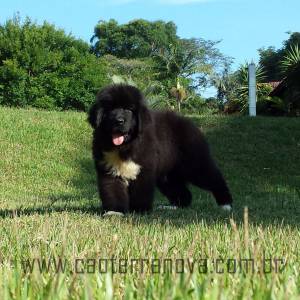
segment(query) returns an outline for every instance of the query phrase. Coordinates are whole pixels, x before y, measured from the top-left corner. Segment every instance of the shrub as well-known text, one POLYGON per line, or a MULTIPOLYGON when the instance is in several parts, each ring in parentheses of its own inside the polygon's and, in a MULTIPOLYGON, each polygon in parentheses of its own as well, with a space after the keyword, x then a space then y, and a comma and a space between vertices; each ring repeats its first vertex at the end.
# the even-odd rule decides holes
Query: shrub
POLYGON ((47 109, 69 109, 86 110, 94 99, 96 91, 108 82, 105 60, 97 59, 90 51, 89 45, 83 41, 66 34, 63 30, 56 29, 53 25, 45 22, 41 25, 34 24, 28 17, 22 24, 17 16, 0 26, 0 104, 5 105, 23 107, 30 106, 47 109))

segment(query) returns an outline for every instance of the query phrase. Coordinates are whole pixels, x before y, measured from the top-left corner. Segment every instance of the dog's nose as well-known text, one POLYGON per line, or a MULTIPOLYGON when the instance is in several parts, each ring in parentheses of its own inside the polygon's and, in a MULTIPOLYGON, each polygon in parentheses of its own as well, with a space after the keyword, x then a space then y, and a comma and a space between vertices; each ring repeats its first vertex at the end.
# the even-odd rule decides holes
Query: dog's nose
POLYGON ((118 117, 116 118, 116 122, 119 126, 120 125, 124 124, 124 120, 125 122, 124 118, 120 117, 118 117))

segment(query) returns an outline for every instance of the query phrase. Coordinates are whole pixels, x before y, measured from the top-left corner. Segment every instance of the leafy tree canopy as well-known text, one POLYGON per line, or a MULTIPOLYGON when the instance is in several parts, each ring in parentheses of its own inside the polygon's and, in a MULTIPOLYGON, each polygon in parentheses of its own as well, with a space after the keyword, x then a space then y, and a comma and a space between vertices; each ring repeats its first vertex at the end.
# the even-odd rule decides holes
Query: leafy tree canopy
POLYGON ((292 32, 289 37, 286 41, 283 42, 283 47, 279 49, 275 49, 275 47, 261 48, 259 50, 260 59, 259 63, 263 68, 265 72, 266 80, 269 81, 279 81, 283 79, 285 75, 281 68, 281 63, 284 59, 290 49, 296 45, 300 46, 300 32, 292 32))
POLYGON ((171 45, 167 48, 157 52, 152 56, 154 61, 157 78, 161 81, 166 82, 167 86, 174 85, 179 81, 187 88, 199 91, 199 89, 207 87, 210 83, 210 78, 224 68, 226 64, 231 64, 231 59, 225 56, 216 48, 217 42, 208 40, 191 38, 192 39, 179 39, 175 45, 171 45))
POLYGON ((54 26, 46 22, 41 25, 34 24, 28 17, 22 24, 19 17, 15 17, 4 24, 0 26, 0 104, 12 106, 25 106, 29 105, 41 108, 62 109, 68 109, 73 108, 81 110, 86 110, 94 98, 96 91, 107 82, 105 67, 103 61, 97 59, 90 51, 89 45, 81 40, 76 39, 70 35, 66 35, 64 31, 56 29, 54 26))
MULTIPOLYGON (((99 57, 109 57, 108 55, 117 57, 119 66, 116 70, 125 62, 121 60, 128 60, 127 65, 136 66, 139 70, 143 64, 148 66, 147 72, 152 81, 159 82, 163 84, 166 93, 172 96, 170 91, 180 85, 191 92, 195 91, 200 92, 199 88, 206 88, 210 83, 209 77, 216 73, 226 64, 230 64, 231 60, 220 53, 216 46, 220 42, 207 40, 199 38, 182 39, 177 36, 177 28, 173 22, 155 21, 153 22, 140 19, 132 21, 126 24, 119 24, 114 19, 107 21, 100 21, 95 28, 94 34, 91 40, 92 44, 92 51, 99 57), (138 59, 142 64, 137 65, 138 59)), ((133 81, 140 83, 137 75, 133 81)), ((129 77, 133 78, 132 74, 137 71, 132 71, 129 77)), ((127 66, 128 71, 133 68, 127 66)))
POLYGON ((173 22, 155 21, 153 22, 141 19, 131 21, 131 22, 122 25, 113 19, 106 21, 100 21, 95 27, 93 36, 91 39, 93 52, 98 56, 109 54, 113 55, 119 58, 142 58, 147 57, 159 49, 167 48, 170 44, 174 44, 178 38, 176 34, 177 27, 173 22))

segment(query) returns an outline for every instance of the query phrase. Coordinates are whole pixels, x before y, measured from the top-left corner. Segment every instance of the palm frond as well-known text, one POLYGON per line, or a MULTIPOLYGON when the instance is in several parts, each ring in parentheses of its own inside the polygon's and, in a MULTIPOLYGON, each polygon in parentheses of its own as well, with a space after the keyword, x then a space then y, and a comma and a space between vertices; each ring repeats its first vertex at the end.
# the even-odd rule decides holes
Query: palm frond
POLYGON ((290 48, 287 52, 287 53, 284 57, 283 61, 281 63, 282 70, 286 72, 291 69, 293 68, 300 63, 300 49, 298 45, 294 45, 290 47, 290 48))

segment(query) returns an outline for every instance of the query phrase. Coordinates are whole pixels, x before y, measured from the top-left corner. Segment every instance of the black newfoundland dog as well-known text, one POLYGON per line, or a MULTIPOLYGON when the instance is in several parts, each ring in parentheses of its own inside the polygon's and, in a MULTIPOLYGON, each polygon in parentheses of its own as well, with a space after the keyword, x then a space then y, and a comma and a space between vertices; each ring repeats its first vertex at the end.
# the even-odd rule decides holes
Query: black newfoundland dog
POLYGON ((186 184, 190 183, 211 192, 220 206, 226 210, 231 210, 232 198, 223 176, 211 157, 208 145, 201 131, 188 119, 169 111, 153 111, 148 108, 140 91, 135 87, 121 84, 109 86, 98 93, 96 101, 90 110, 88 120, 94 130, 93 137, 93 154, 97 175, 98 187, 105 215, 126 213, 130 211, 145 212, 151 210, 156 185, 162 193, 166 196, 173 207, 186 207, 191 204, 192 196, 186 184))

